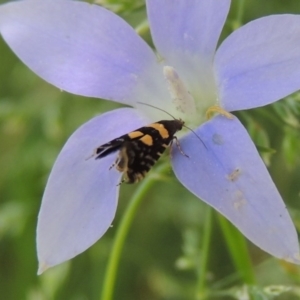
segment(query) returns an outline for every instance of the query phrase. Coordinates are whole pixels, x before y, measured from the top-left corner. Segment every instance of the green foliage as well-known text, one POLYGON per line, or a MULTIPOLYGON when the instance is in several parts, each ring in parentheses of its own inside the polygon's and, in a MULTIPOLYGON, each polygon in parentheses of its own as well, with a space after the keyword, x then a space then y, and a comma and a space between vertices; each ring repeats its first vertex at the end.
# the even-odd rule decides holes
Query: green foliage
MULTIPOLYGON (((119 207, 113 226, 100 241, 84 253, 71 261, 50 270, 38 278, 35 244, 35 229, 40 202, 47 178, 57 155, 70 134, 93 116, 117 107, 114 103, 71 95, 54 88, 37 77, 16 58, 0 39, 1 67, 0 106, 0 294, 2 299, 50 300, 54 299, 89 300, 99 299, 105 272, 114 237, 126 208, 136 189, 136 185, 122 187, 119 207)), ((300 267, 271 258, 254 246, 248 243, 233 229, 217 221, 219 217, 213 211, 211 228, 207 228, 206 219, 207 213, 206 206, 182 187, 169 170, 154 183, 156 187, 147 193, 136 214, 124 246, 118 271, 114 299, 172 300, 187 299, 300 299, 300 267), (205 268, 198 274, 202 263, 206 264, 205 268), (210 237, 205 244, 203 238, 206 234, 210 237), (201 285, 201 294, 197 297, 197 290, 201 285), (204 279, 199 284, 199 276, 204 279)), ((271 174, 291 213, 297 228, 300 229, 299 193, 300 167, 299 155, 300 151, 300 92, 280 102, 263 108, 239 113, 240 118, 246 126, 269 168, 271 174)), ((233 0, 231 11, 223 33, 223 38, 234 29, 255 18, 275 13, 300 13, 299 2, 292 0, 274 0, 270 1, 250 0, 233 0)), ((142 0, 101 0, 97 2, 120 14, 141 32, 143 37, 150 43, 149 32, 145 18, 145 6, 142 0)), ((155 169, 150 176, 155 176, 155 169)))
POLYGON ((131 13, 131 12, 145 7, 145 4, 143 0, 97 0, 92 2, 100 5, 118 14, 123 13, 128 14, 126 13, 131 13))

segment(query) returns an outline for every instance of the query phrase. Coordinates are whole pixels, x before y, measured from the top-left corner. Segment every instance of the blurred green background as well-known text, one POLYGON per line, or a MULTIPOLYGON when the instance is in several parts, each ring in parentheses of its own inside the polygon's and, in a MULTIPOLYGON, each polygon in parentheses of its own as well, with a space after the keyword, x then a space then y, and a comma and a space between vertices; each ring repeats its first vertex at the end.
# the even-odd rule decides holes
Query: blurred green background
MULTIPOLYGON (((137 186, 122 186, 117 214, 112 227, 95 245, 71 261, 50 270, 41 276, 37 276, 37 262, 35 246, 35 234, 38 211, 46 181, 55 159, 66 140, 76 128, 96 115, 119 106, 115 103, 94 99, 89 99, 68 94, 42 81, 17 59, 0 38, 1 61, 0 66, 0 273, 0 299, 25 299, 29 300, 50 299, 94 300, 100 298, 105 269, 116 230, 127 205, 137 186)), ((198 266, 202 251, 203 227, 208 207, 183 188, 173 175, 170 167, 165 177, 156 183, 142 203, 136 216, 125 245, 118 274, 114 299, 127 300, 195 299, 195 290, 198 280, 198 266)), ((300 230, 300 208, 299 204, 300 178, 300 118, 300 92, 273 105, 237 114, 249 131, 268 167, 276 185, 284 199, 296 226, 300 230)), ((207 270, 204 275, 208 299, 300 299, 300 267, 283 262, 271 257, 247 241, 256 280, 255 285, 246 285, 235 264, 221 229, 219 219, 214 211, 207 270)), ((277 13, 300 13, 300 3, 296 0, 233 0, 231 10, 222 37, 224 38, 242 24, 259 17, 277 13)), ((119 14, 135 27, 142 29, 142 36, 151 44, 150 36, 146 24, 145 4, 142 0, 103 0, 98 2, 119 14)))

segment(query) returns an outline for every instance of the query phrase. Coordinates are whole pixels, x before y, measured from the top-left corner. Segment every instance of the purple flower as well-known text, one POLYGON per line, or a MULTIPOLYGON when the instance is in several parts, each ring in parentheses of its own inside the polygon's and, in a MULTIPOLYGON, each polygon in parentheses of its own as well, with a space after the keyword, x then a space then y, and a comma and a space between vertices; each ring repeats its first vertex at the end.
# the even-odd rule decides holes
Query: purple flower
POLYGON ((137 103, 141 101, 156 106, 186 121, 187 125, 193 127, 204 142, 205 146, 191 133, 186 133, 180 140, 181 146, 189 158, 180 154, 175 145, 172 150, 172 166, 179 181, 190 191, 224 215, 250 240, 264 250, 277 257, 296 263, 300 262, 297 234, 287 210, 254 145, 245 129, 236 117, 230 119, 220 115, 206 122, 205 113, 209 107, 216 105, 229 112, 262 106, 276 101, 300 89, 300 15, 278 15, 265 17, 249 23, 234 32, 216 49, 217 43, 230 6, 230 0, 147 0, 147 9, 152 35, 158 55, 119 17, 99 6, 73 1, 27 0, 2 5, 0 9, 0 31, 7 43, 20 58, 37 74, 59 88, 75 94, 106 99, 126 104, 134 107, 120 109, 97 116, 79 128, 69 139, 59 155, 50 175, 44 195, 38 221, 37 242, 40 271, 74 257, 92 245, 106 232, 113 220, 116 209, 121 175, 116 169, 108 170, 115 159, 116 153, 100 160, 86 159, 96 147, 132 130, 151 122, 167 118, 163 112, 137 103))

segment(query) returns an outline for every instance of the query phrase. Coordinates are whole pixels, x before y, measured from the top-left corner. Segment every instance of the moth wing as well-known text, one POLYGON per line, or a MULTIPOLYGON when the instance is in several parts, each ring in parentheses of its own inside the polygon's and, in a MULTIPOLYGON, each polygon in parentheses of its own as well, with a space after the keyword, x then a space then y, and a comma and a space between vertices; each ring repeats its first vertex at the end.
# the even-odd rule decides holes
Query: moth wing
POLYGON ((94 150, 94 157, 95 155, 97 160, 104 157, 118 150, 120 150, 124 143, 133 141, 140 138, 145 135, 142 131, 139 130, 143 128, 141 128, 124 135, 112 140, 109 142, 98 147, 94 150))
POLYGON ((110 142, 105 144, 98 147, 94 150, 94 157, 95 155, 97 160, 98 159, 105 157, 111 153, 115 152, 115 151, 119 150, 124 142, 124 140, 122 140, 119 138, 114 140, 113 140, 110 142))

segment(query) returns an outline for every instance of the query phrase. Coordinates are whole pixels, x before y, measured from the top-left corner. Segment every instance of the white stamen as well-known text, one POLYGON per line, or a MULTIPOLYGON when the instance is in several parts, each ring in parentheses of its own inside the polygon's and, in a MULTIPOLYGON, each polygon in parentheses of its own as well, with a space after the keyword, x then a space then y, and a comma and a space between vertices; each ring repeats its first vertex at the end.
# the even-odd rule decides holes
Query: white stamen
POLYGON ((165 66, 163 69, 164 75, 168 83, 168 88, 172 98, 172 101, 175 106, 177 111, 188 115, 195 114, 196 112, 196 108, 194 99, 187 89, 186 88, 183 82, 180 78, 178 74, 173 67, 169 66, 165 66))

